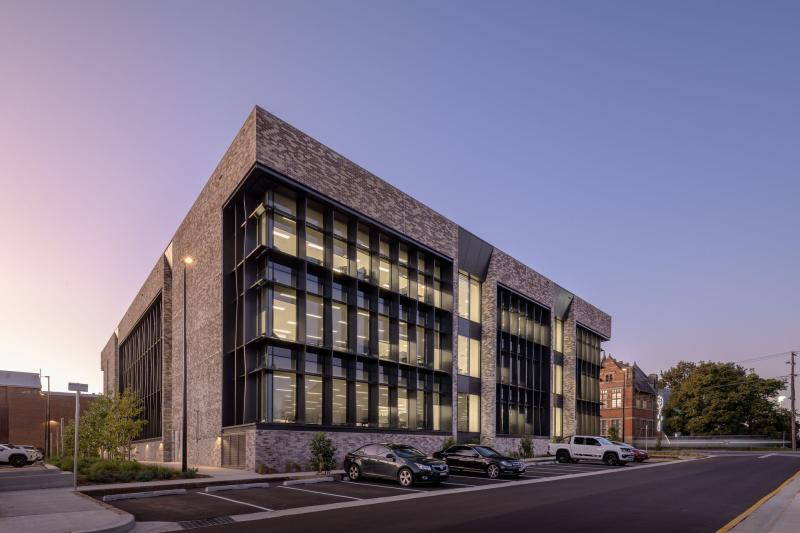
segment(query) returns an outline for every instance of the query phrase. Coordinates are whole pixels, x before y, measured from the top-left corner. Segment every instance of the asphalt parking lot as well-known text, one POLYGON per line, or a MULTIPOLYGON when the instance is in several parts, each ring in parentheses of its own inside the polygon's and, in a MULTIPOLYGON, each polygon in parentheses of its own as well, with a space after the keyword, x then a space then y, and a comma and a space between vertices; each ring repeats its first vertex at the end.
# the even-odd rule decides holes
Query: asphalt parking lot
POLYGON ((48 469, 41 462, 23 467, 17 468, 6 465, 0 465, 0 491, 22 490, 67 487, 72 485, 72 475, 67 472, 62 472, 56 469, 48 469))
POLYGON ((583 463, 575 464, 546 463, 530 465, 522 476, 493 480, 478 474, 451 474, 447 481, 439 485, 415 485, 411 488, 403 488, 393 482, 373 479, 354 482, 337 477, 335 481, 286 486, 278 484, 265 488, 250 488, 207 493, 202 489, 191 490, 184 494, 160 496, 149 498, 121 500, 109 503, 132 514, 138 522, 173 522, 184 528, 188 528, 229 523, 234 515, 269 512, 313 506, 372 499, 424 492, 443 491, 500 484, 512 485, 527 480, 564 477, 576 474, 596 473, 605 470, 634 469, 639 465, 632 464, 622 467, 610 467, 600 464, 583 463))

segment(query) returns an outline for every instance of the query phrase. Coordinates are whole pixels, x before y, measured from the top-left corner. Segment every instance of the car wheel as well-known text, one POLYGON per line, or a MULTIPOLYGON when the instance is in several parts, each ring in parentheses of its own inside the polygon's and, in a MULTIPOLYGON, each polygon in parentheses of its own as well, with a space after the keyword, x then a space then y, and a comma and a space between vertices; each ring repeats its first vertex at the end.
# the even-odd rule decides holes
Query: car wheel
POLYGON ((570 457, 568 452, 564 450, 562 450, 557 453, 556 459, 558 463, 566 463, 570 462, 570 457))
POLYGON ((498 478, 500 474, 500 470, 498 466, 494 464, 490 464, 487 468, 486 472, 488 477, 492 479, 494 479, 498 478))
POLYGON ((401 468, 397 475, 398 483, 403 487, 410 487, 413 483, 413 475, 410 469, 406 468, 401 468))
POLYGON ((17 468, 25 466, 28 462, 26 457, 19 455, 15 455, 11 457, 9 461, 12 466, 17 468))
POLYGON ((607 453, 603 458, 603 462, 608 466, 615 466, 619 465, 619 461, 617 455, 614 453, 607 453))
POLYGON ((356 481, 360 479, 361 475, 360 469, 358 465, 352 462, 348 469, 348 476, 351 481, 356 481))

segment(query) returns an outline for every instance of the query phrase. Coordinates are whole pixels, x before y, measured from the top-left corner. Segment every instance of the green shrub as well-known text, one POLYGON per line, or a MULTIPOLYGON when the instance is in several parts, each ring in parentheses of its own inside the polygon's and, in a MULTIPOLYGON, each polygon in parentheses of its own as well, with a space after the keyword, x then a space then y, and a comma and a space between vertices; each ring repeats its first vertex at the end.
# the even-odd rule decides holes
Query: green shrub
POLYGON ((527 436, 523 436, 520 440, 519 447, 519 456, 523 458, 530 458, 534 456, 534 447, 533 442, 531 438, 527 436))
POLYGON ((450 436, 446 438, 445 438, 442 444, 441 450, 444 450, 448 448, 457 444, 456 440, 451 436, 450 436))
POLYGON ((311 467, 319 473, 328 473, 336 466, 335 459, 336 447, 331 440, 324 432, 317 432, 312 438, 310 443, 311 461, 310 460, 311 467))
POLYGON ((197 469, 195 468, 188 468, 186 472, 181 472, 178 477, 185 478, 195 478, 197 475, 197 469))

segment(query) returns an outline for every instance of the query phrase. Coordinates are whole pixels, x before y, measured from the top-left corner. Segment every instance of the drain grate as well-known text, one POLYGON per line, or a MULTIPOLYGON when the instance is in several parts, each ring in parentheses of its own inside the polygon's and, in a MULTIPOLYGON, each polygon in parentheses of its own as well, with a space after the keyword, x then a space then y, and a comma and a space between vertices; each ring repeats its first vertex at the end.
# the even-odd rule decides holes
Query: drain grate
POLYGON ((205 519, 179 521, 178 524, 182 529, 188 529, 233 523, 235 521, 229 516, 221 516, 205 519))

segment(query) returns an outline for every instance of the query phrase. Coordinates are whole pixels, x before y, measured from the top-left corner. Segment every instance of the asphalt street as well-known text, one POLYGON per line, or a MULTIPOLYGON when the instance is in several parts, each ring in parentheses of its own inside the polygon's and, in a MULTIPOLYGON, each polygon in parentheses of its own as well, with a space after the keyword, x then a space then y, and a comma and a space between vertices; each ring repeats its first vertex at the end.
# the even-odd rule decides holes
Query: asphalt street
POLYGON ((71 474, 62 472, 60 470, 48 469, 40 465, 31 465, 20 468, 0 468, 0 491, 41 489, 50 488, 68 487, 72 485, 73 479, 71 474))
POLYGON ((366 530, 373 532, 445 531, 484 532, 506 527, 529 527, 540 531, 691 532, 708 532, 717 530, 783 482, 800 469, 800 458, 775 455, 744 454, 722 456, 642 468, 623 467, 612 473, 565 479, 500 484, 470 488, 465 492, 444 491, 438 494, 378 503, 366 501, 333 504, 323 511, 295 510, 296 514, 210 527, 204 531, 243 533, 270 530, 285 532, 325 531, 332 532, 366 530))

